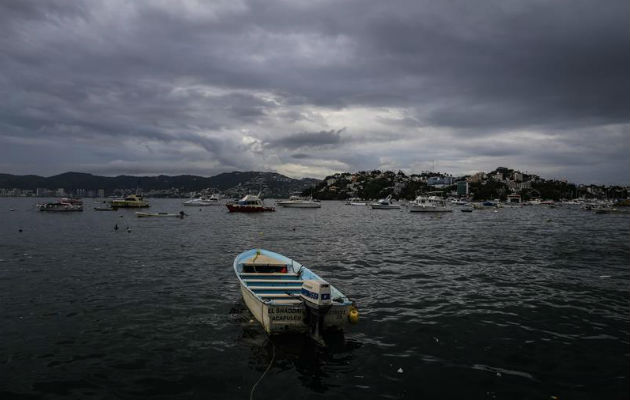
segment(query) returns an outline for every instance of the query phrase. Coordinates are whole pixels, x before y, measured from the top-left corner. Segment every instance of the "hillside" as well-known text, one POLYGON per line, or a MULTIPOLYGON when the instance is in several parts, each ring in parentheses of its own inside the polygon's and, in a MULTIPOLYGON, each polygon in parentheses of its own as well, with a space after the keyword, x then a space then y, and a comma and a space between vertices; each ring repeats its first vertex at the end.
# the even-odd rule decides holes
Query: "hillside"
POLYGON ((294 192, 299 192, 319 182, 315 179, 306 178, 302 179, 293 179, 277 173, 252 171, 246 172, 235 171, 210 177, 190 175, 168 176, 164 175, 154 176, 130 176, 122 175, 114 177, 109 177, 77 172, 69 172, 48 177, 33 175, 23 175, 0 174, 0 188, 34 191, 38 188, 54 190, 62 188, 68 193, 74 193, 79 190, 86 191, 96 191, 103 188, 107 196, 115 192, 142 190, 144 193, 165 196, 171 196, 204 190, 225 192, 230 195, 239 195, 244 193, 262 191, 266 197, 285 197, 294 192))

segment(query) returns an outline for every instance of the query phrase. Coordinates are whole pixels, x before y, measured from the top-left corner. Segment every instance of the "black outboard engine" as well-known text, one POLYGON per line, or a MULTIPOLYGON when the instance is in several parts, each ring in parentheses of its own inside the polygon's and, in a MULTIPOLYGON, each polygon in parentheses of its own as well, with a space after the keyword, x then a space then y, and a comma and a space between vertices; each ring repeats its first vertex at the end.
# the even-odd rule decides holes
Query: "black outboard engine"
POLYGON ((306 309, 306 318, 305 322, 309 326, 309 330, 312 338, 321 343, 324 343, 322 335, 324 328, 324 318, 326 314, 332 306, 330 285, 327 282, 318 280, 304 280, 302 287, 301 296, 306 309))

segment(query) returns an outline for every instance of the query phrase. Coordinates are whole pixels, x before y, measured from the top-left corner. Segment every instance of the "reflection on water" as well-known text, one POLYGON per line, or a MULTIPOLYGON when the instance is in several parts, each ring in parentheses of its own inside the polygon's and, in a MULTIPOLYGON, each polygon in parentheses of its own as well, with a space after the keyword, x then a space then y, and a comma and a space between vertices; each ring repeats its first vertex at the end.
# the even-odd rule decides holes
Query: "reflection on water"
MULTIPOLYGON (((355 340, 347 339, 342 332, 331 332, 324 335, 325 347, 318 343, 307 335, 300 334, 273 336, 268 336, 242 303, 233 308, 230 313, 235 315, 241 326, 240 335, 237 340, 240 345, 247 346, 250 351, 250 366, 262 373, 272 361, 271 375, 286 372, 296 373, 303 386, 315 392, 325 393, 329 387, 327 380, 330 374, 328 370, 334 370, 336 374, 343 372, 344 367, 351 364, 353 351, 361 347, 361 343, 355 340)), ((259 390, 263 390, 264 384, 262 384, 259 390)))
MULTIPOLYGON (((345 206, 340 202, 324 202, 319 210, 284 209, 264 215, 234 215, 219 206, 190 211, 187 219, 137 219, 131 210, 102 213, 87 211, 64 216, 36 212, 30 199, 0 199, 0 398, 214 398, 248 398, 251 389, 276 354, 271 368, 256 389, 256 398, 311 398, 322 395, 328 399, 403 398, 629 398, 629 335, 630 225, 626 215, 597 215, 573 209, 535 207, 488 212, 450 213, 439 217, 345 206), (362 320, 340 336, 326 338, 328 345, 322 348, 303 336, 269 338, 243 305, 231 262, 238 253, 253 247, 268 248, 304 263, 357 302, 362 320)), ((153 211, 178 212, 182 207, 178 200, 153 200, 153 211)))

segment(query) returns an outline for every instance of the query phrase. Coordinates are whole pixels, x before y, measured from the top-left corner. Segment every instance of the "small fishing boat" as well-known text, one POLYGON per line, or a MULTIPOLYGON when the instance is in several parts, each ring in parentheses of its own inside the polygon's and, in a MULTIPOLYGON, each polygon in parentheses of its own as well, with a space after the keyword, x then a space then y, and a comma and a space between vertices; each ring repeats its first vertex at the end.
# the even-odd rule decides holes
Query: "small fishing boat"
POLYGON ((289 200, 279 201, 275 203, 279 206, 289 208, 321 208, 321 205, 319 201, 315 201, 311 198, 305 198, 298 196, 290 196, 289 200))
POLYGON ((233 267, 240 284, 241 293, 245 304, 267 333, 271 334, 303 332, 309 332, 317 339, 321 339, 320 333, 329 330, 343 330, 347 322, 358 322, 358 313, 352 302, 336 288, 303 265, 285 256, 264 249, 251 249, 240 254, 235 258, 233 267))
POLYGON ((435 196, 418 196, 414 201, 410 203, 409 208, 409 212, 452 212, 452 209, 447 207, 445 201, 441 197, 435 196))
POLYGON ((248 194, 241 199, 235 203, 231 203, 225 204, 230 212, 262 212, 275 211, 275 207, 269 207, 265 206, 259 195, 254 195, 248 194))
POLYGON ((117 209, 113 207, 94 207, 94 210, 97 211, 116 211, 117 209))
POLYGON ((144 200, 142 196, 138 195, 130 195, 122 199, 111 199, 111 206, 114 208, 143 208, 150 207, 150 204, 144 200))
POLYGON ((400 209, 400 205, 396 204, 393 204, 391 198, 393 197, 390 195, 386 197, 386 198, 378 200, 377 202, 371 204, 371 208, 374 209, 400 209))
POLYGON ((137 212, 135 213, 138 218, 157 217, 168 217, 183 218, 186 214, 182 212, 176 214, 164 212, 151 213, 143 212, 137 212))

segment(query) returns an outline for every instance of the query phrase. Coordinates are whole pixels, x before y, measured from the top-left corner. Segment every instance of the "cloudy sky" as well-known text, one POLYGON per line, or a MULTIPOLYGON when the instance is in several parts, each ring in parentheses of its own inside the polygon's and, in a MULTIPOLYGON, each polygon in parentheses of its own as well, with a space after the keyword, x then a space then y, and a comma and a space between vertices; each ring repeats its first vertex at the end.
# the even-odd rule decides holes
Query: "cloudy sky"
POLYGON ((119 1, 19 0, 0 3, 0 173, 50 175, 71 170, 104 174, 198 174, 206 176, 233 170, 275 171, 294 177, 322 177, 333 172, 384 169, 418 172, 432 169, 459 174, 505 166, 580 183, 630 184, 630 73, 629 4, 627 0, 439 0, 379 1, 329 0, 119 1))

